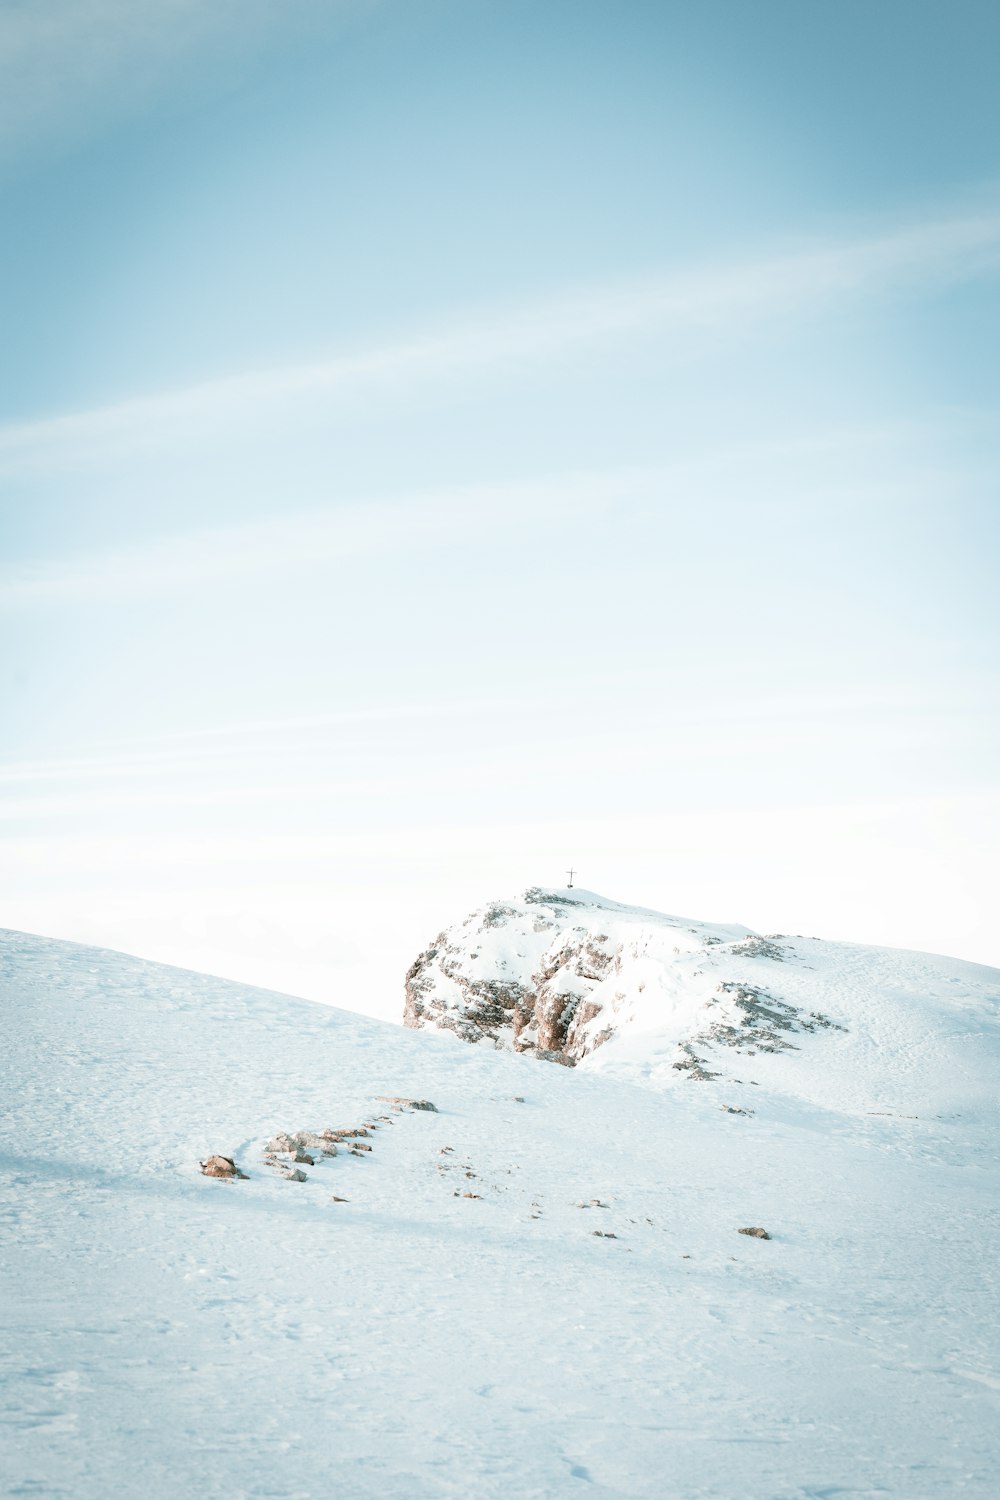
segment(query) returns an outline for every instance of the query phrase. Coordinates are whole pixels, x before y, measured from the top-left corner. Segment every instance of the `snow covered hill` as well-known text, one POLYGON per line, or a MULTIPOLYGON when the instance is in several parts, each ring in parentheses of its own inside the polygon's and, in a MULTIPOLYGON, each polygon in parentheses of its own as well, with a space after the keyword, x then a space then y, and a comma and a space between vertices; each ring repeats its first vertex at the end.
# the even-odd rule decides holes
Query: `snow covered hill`
MULTIPOLYGON (((0 1225, 0 1493, 93 1500, 117 1496, 377 1500, 662 1497, 767 1500, 889 1496, 910 1500, 1000 1494, 998 1302, 998 973, 950 959, 780 938, 780 958, 746 943, 742 931, 681 925, 648 952, 648 975, 673 977, 649 1016, 634 964, 615 1036, 569 1069, 190 973, 42 938, 0 933, 0 1225), (733 1049, 724 1034, 702 1040, 704 1004, 731 1025, 725 982, 758 989, 804 1016, 817 1010, 835 1024, 792 1028, 748 1018, 796 1047, 733 1049), (198 1165, 214 1153, 234 1158, 246 1180, 206 1178, 198 1165), (685 1041, 707 1078, 673 1066, 685 1041)), ((600 929, 616 945, 636 921, 604 903, 600 929)))
POLYGON ((440 934, 407 973, 404 1021, 410 1027, 452 1032, 463 1040, 521 1052, 665 1088, 722 1079, 731 1093, 753 1086, 819 1103, 862 1111, 891 1102, 909 1089, 918 1058, 928 1059, 921 1086, 930 1089, 937 1109, 952 1109, 994 1093, 993 1054, 973 1046, 982 1024, 981 1006, 1000 995, 996 973, 943 957, 779 934, 759 935, 742 926, 709 924, 626 906, 582 889, 530 889, 516 900, 491 903, 440 934))

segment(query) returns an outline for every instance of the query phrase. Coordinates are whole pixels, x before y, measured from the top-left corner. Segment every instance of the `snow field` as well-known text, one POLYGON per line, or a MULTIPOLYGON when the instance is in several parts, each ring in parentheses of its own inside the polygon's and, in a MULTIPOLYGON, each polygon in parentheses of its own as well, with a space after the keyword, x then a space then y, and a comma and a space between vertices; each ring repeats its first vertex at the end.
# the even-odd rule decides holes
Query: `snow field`
POLYGON ((992 1497, 1000 1491, 998 1451, 996 1064, 995 975, 951 960, 856 949, 824 959, 806 946, 782 982, 847 1018, 848 1032, 810 1036, 800 1052, 737 1059, 740 1079, 645 1088, 658 1064, 622 1057, 609 1072, 564 1069, 118 955, 7 933, 0 940, 4 1117, 0 1157, 4 1329, 0 1352, 0 1492, 97 1500, 110 1496, 291 1497, 696 1497, 795 1500, 823 1496, 992 1497), (378 1093, 429 1098, 439 1111, 392 1114, 359 1159, 342 1150, 295 1184, 273 1175, 259 1157, 275 1131, 357 1125, 383 1112, 378 1093), (250 1180, 232 1184, 201 1178, 197 1162, 213 1150, 234 1155, 250 1180), (737 1234, 750 1223, 767 1227, 771 1243, 737 1234))

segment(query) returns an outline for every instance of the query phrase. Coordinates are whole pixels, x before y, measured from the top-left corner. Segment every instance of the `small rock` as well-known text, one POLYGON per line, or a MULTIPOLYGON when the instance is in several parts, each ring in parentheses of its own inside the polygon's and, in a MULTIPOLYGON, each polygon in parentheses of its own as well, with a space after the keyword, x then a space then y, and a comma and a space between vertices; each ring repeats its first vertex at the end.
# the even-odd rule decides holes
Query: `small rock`
POLYGON ((335 1195, 331 1195, 330 1201, 338 1203, 348 1202, 351 1201, 345 1198, 335 1195))
POLYGON ((425 1099, 416 1099, 399 1096, 376 1096, 378 1101, 388 1103, 399 1109, 419 1110, 437 1112, 436 1106, 431 1102, 425 1099))
POLYGON ((349 1148, 352 1154, 372 1153, 372 1146, 362 1141, 354 1141, 349 1148))
POLYGON ((315 1164, 315 1158, 311 1155, 299 1149, 295 1154, 294 1159, 295 1163, 303 1163, 311 1166, 315 1164))
POLYGON ((299 1182, 303 1182, 307 1180, 307 1174, 299 1168, 295 1167, 282 1168, 280 1175, 289 1180, 299 1182))
POLYGON ((280 1133, 267 1142, 265 1149, 265 1153, 272 1153, 293 1154, 297 1148, 297 1143, 290 1134, 280 1133))
POLYGON ((617 1239, 618 1237, 614 1232, 608 1231, 603 1231, 599 1229, 596 1229, 591 1232, 593 1236, 613 1239, 617 1239))
POLYGON ((757 1226, 741 1228, 737 1231, 741 1234, 765 1240, 769 1240, 771 1237, 764 1227, 757 1226))
POLYGON ((462 1198, 469 1199, 480 1199, 481 1195, 475 1193, 470 1191, 467 1191, 462 1194, 462 1198))
POLYGON ((203 1175, 229 1180, 238 1179, 247 1180, 247 1175, 238 1168, 232 1158, 216 1154, 210 1156, 199 1163, 203 1175))

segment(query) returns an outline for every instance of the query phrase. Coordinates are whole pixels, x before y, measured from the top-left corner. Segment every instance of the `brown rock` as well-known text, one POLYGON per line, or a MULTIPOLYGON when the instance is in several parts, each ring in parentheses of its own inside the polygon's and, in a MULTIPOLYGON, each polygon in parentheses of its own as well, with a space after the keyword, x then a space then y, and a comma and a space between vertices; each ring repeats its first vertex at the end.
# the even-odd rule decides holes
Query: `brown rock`
POLYGON ((744 1227, 737 1230, 740 1234, 765 1240, 769 1240, 771 1237, 764 1227, 756 1226, 751 1227, 744 1227))
POLYGON ((200 1163, 202 1174, 212 1177, 229 1180, 240 1179, 246 1180, 247 1175, 238 1168, 232 1158, 216 1154, 209 1157, 200 1163))

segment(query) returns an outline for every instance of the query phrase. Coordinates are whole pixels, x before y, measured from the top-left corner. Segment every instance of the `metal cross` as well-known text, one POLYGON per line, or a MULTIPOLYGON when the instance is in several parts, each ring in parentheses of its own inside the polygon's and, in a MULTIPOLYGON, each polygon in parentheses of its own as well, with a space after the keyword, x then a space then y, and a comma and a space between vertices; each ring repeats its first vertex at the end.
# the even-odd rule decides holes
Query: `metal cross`
POLYGON ((572 868, 567 871, 569 877, 568 888, 573 888, 573 877, 576 872, 572 868))

